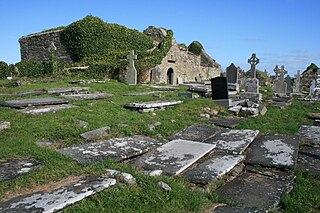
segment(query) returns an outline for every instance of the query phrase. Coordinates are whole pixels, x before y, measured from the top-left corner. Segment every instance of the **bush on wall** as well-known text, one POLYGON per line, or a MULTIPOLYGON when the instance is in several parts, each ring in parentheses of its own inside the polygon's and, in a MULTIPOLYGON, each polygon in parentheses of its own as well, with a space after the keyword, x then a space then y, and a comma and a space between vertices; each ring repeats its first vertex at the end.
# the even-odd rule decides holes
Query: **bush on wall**
POLYGON ((191 53, 195 53, 194 54, 199 56, 201 53, 203 49, 203 47, 201 43, 197 41, 193 41, 188 47, 188 51, 193 52, 191 53))

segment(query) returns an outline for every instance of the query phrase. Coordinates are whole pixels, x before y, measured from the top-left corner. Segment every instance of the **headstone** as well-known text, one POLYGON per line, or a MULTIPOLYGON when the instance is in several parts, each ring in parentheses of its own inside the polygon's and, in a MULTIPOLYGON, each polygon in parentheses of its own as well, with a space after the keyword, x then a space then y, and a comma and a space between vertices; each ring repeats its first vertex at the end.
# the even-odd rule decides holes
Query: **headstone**
POLYGON ((14 100, 0 101, 0 105, 9 107, 14 108, 22 108, 30 106, 36 106, 51 105, 64 104, 68 103, 68 101, 60 99, 47 97, 49 98, 38 98, 30 99, 14 100))
POLYGON ((215 145, 192 141, 178 139, 169 142, 165 144, 153 151, 144 155, 133 160, 130 164, 134 166, 142 169, 146 171, 162 170, 164 175, 172 176, 180 174, 182 172, 202 157, 214 149, 215 145))
POLYGON ((278 82, 276 86, 276 93, 283 94, 287 93, 286 92, 286 88, 284 80, 284 75, 288 73, 287 72, 284 67, 284 65, 282 65, 280 70, 278 70, 278 72, 280 75, 279 81, 278 82))
POLYGON ((245 83, 245 92, 259 93, 259 80, 256 78, 248 78, 245 83))
POLYGON ((293 92, 296 93, 301 93, 301 77, 300 70, 298 70, 296 75, 295 76, 294 83, 293 92))
POLYGON ((285 135, 280 135, 264 135, 256 139, 252 145, 251 145, 249 154, 248 154, 246 159, 246 163, 253 165, 258 165, 283 169, 293 169, 295 165, 297 158, 299 146, 299 140, 297 136, 285 135))
POLYGON ((274 71, 276 75, 275 81, 276 79, 277 81, 280 73, 280 70, 277 64, 274 69, 274 71))
POLYGON ((134 64, 134 60, 138 59, 137 58, 137 55, 135 55, 134 50, 131 50, 129 54, 127 56, 128 62, 129 60, 129 66, 128 64, 127 71, 126 80, 129 85, 136 85, 137 83, 137 71, 134 64))
POLYGON ((239 71, 237 67, 232 63, 231 64, 228 68, 227 66, 226 72, 226 75, 228 83, 238 83, 238 75, 239 71))
POLYGON ((26 213, 43 212, 54 212, 58 211, 71 204, 73 204, 87 197, 110 187, 116 184, 116 179, 95 177, 87 176, 89 177, 84 177, 79 180, 73 182, 54 190, 47 192, 44 191, 40 192, 36 192, 31 194, 23 195, 16 197, 1 203, 0 206, 0 212, 22 212, 26 213))
POLYGON ((225 77, 216 77, 211 79, 212 97, 213 101, 218 104, 224 106, 228 107, 230 105, 231 101, 229 98, 228 93, 228 87, 227 78, 225 77))
POLYGON ((290 76, 288 74, 286 78, 285 77, 286 89, 286 94, 288 94, 288 95, 292 93, 292 81, 290 76))
POLYGON ((166 100, 162 101, 155 101, 145 102, 133 103, 129 103, 123 106, 126 108, 130 108, 128 109, 135 110, 141 112, 148 112, 153 111, 156 109, 160 109, 165 107, 172 106, 182 103, 183 103, 183 101, 171 100, 164 101, 166 100))
POLYGON ((88 143, 76 146, 61 149, 57 150, 61 153, 71 157, 72 158, 82 165, 87 165, 98 162, 104 160, 110 159, 116 161, 121 161, 144 153, 155 147, 159 146, 163 144, 161 141, 144 136, 138 135, 134 135, 136 136, 121 138, 114 138, 107 140, 103 140, 92 143, 88 143))
POLYGON ((252 55, 250 59, 248 59, 248 62, 251 66, 250 73, 250 77, 252 78, 256 78, 256 65, 260 62, 258 58, 257 58, 255 53, 252 53, 252 55))
POLYGON ((207 143, 216 145, 215 151, 216 150, 217 150, 224 153, 231 154, 238 154, 236 155, 242 154, 253 141, 257 136, 260 132, 257 130, 244 130, 228 129, 224 129, 226 130, 222 131, 214 136, 204 141, 204 143, 207 143))

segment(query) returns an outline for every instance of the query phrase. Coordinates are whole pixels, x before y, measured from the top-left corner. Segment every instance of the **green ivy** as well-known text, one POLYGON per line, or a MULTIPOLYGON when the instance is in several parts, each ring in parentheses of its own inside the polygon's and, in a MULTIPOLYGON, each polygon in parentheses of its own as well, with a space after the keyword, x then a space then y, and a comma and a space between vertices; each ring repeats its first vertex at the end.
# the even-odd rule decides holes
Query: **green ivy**
POLYGON ((193 41, 188 47, 188 51, 189 51, 193 53, 194 53, 194 54, 199 56, 204 48, 203 47, 201 43, 197 41, 193 41))

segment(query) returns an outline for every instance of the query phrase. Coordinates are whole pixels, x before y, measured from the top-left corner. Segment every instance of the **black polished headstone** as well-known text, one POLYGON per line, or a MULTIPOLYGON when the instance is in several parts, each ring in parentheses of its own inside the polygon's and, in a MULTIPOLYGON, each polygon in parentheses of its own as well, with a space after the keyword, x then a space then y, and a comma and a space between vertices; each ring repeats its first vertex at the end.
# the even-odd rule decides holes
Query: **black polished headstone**
POLYGON ((212 97, 213 101, 214 100, 228 99, 228 87, 227 78, 225 77, 216 77, 211 79, 212 97))

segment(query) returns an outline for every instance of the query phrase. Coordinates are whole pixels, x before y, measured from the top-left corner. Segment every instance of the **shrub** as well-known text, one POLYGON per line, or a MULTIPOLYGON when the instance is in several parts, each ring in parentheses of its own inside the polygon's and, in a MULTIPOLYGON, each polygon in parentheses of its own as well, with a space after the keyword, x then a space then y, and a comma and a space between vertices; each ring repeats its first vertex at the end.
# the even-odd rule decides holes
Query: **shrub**
POLYGON ((9 75, 9 71, 8 64, 6 62, 2 61, 0 61, 0 78, 3 79, 1 78, 5 78, 9 75))
POLYGON ((44 75, 48 74, 49 70, 45 64, 46 63, 43 63, 31 60, 27 60, 29 61, 22 61, 17 63, 16 65, 18 68, 20 73, 20 77, 40 77, 44 75))
POLYGON ((188 51, 193 52, 191 53, 195 53, 194 54, 199 56, 201 53, 203 49, 203 47, 201 43, 197 41, 193 41, 188 47, 188 51))

